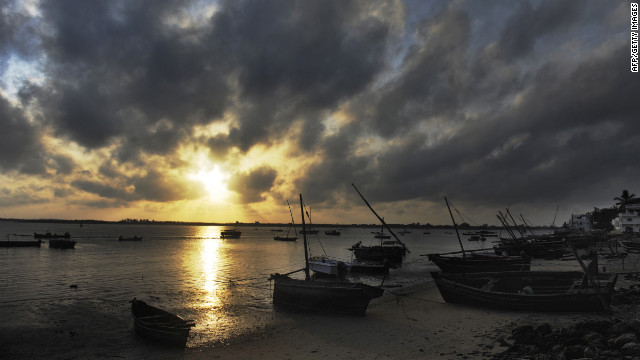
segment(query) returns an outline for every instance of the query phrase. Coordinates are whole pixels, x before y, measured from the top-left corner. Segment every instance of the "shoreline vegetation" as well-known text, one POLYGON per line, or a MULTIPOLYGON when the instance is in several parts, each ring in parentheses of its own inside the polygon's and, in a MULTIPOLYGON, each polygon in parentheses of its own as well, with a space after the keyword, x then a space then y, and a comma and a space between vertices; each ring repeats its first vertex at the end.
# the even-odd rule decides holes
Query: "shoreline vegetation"
MULTIPOLYGON (((288 223, 235 222, 202 222, 168 221, 141 219, 125 219, 117 221, 87 219, 83 220, 76 219, 72 220, 62 219, 29 219, 7 218, 0 218, 0 222, 44 223, 74 224, 78 225, 99 224, 149 225, 167 225, 190 226, 228 226, 251 227, 277 227, 288 226, 288 223)), ((440 225, 413 223, 409 224, 400 224, 388 223, 387 225, 391 227, 399 227, 409 229, 420 229, 424 230, 441 229, 454 230, 454 225, 440 225)), ((492 225, 486 225, 474 226, 464 223, 457 225, 458 229, 470 230, 500 230, 504 226, 492 225)), ((343 228, 368 228, 372 227, 379 228, 381 224, 372 223, 368 224, 340 224, 339 226, 343 228)), ((560 228, 556 226, 528 226, 534 230, 548 230, 560 228)), ((318 224, 314 223, 313 227, 332 228, 336 228, 336 223, 318 224)), ((300 224, 293 225, 300 227, 300 224)))

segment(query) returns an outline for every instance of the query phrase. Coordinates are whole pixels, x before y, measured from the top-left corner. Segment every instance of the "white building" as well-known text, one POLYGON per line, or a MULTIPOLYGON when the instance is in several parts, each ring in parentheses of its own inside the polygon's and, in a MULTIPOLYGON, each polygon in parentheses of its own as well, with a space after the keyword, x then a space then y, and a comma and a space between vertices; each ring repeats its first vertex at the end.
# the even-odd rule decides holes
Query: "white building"
POLYGON ((592 230, 592 222, 591 215, 589 214, 581 214, 577 215, 573 214, 572 215, 571 219, 569 223, 569 228, 572 229, 589 231, 592 230))
POLYGON ((616 231, 621 232, 633 232, 635 233, 640 232, 640 201, 635 199, 631 203, 624 206, 624 210, 619 213, 617 218, 612 221, 614 227, 616 231))

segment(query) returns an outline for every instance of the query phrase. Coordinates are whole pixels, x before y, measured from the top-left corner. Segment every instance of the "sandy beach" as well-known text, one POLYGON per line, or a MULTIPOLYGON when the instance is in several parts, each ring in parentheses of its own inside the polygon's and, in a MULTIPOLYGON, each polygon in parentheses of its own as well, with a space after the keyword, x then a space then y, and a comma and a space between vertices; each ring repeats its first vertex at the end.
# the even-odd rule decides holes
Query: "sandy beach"
MULTIPOLYGON (((91 300, 73 299, 55 305, 34 307, 29 318, 13 315, 12 308, 20 305, 3 305, 0 309, 6 320, 0 326, 0 351, 10 359, 185 359, 193 360, 216 359, 426 359, 485 359, 505 350, 505 344, 514 328, 521 325, 546 323, 563 325, 587 319, 609 319, 612 314, 577 314, 523 313, 485 309, 444 303, 434 283, 423 283, 409 287, 395 289, 370 303, 366 316, 357 317, 321 314, 307 314, 277 309, 273 310, 274 323, 264 327, 249 329, 236 337, 205 346, 176 349, 166 347, 140 339, 134 332, 127 304, 110 303, 105 300, 91 300)), ((198 337, 198 327, 192 330, 192 336, 198 337)))

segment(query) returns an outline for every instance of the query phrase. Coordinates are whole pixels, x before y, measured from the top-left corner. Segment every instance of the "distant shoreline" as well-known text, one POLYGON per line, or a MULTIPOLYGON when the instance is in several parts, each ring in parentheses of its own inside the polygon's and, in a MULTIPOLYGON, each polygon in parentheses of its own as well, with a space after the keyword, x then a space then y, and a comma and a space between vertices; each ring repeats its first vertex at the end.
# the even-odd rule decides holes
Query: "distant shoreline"
MULTIPOLYGON (((225 226, 256 227, 277 227, 288 226, 288 223, 251 223, 235 222, 229 223, 207 222, 158 221, 156 220, 141 220, 129 219, 117 221, 97 220, 86 219, 80 220, 76 219, 72 220, 60 219, 30 219, 0 218, 1 222, 47 223, 76 224, 111 224, 134 225, 171 225, 194 226, 225 226)), ((396 228, 417 229, 425 231, 442 229, 453 230, 454 225, 410 224, 388 224, 389 227, 396 228)), ((458 225, 459 230, 500 230, 502 227, 492 225, 488 226, 472 226, 458 225)), ((347 228, 378 228, 381 224, 339 224, 338 227, 347 228)), ((337 224, 313 224, 313 227, 330 228, 335 228, 337 224)), ((540 230, 553 229, 553 227, 545 226, 532 226, 531 229, 540 230)), ((300 226, 300 224, 295 225, 300 226)))

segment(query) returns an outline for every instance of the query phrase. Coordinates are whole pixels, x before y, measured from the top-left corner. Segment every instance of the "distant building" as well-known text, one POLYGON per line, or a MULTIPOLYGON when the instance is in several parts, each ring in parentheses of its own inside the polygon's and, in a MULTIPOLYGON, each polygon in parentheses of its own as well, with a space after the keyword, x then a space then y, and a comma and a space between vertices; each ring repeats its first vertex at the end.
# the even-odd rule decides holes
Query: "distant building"
POLYGON ((615 231, 622 232, 633 232, 635 233, 640 232, 640 199, 632 199, 630 203, 620 207, 620 211, 617 218, 612 221, 615 231))
POLYGON ((579 230, 583 230, 587 231, 592 230, 592 222, 591 215, 589 214, 581 214, 577 215, 573 214, 572 215, 571 219, 569 223, 569 228, 579 230))

